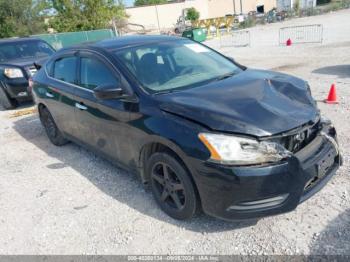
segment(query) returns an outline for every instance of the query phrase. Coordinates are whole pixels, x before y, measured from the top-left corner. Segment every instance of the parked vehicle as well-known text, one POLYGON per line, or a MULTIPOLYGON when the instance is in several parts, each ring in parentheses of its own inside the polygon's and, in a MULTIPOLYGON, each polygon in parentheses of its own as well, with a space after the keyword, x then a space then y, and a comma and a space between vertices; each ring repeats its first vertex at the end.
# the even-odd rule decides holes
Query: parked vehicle
POLYGON ((274 8, 267 12, 266 17, 266 22, 271 23, 284 21, 287 15, 287 12, 284 11, 278 12, 276 8, 274 8))
POLYGON ((41 121, 51 142, 59 146, 72 141, 87 147, 138 174, 144 183, 150 183, 155 200, 164 212, 176 219, 189 219, 201 208, 210 215, 225 219, 246 219, 278 214, 290 211, 321 189, 334 174, 342 162, 336 138, 336 131, 331 122, 321 117, 306 81, 289 75, 268 71, 249 69, 205 46, 187 39, 167 36, 129 36, 88 45, 73 47, 57 52, 33 78, 33 90, 41 121))
POLYGON ((0 40, 0 104, 6 109, 10 109, 15 108, 20 101, 31 100, 32 98, 31 94, 27 91, 28 85, 28 80, 37 70, 34 65, 34 61, 42 62, 47 59, 50 55, 54 53, 54 49, 49 44, 42 40, 31 38, 16 38, 10 39, 0 40))
POLYGON ((183 32, 187 30, 191 30, 192 28, 192 26, 191 21, 186 19, 188 8, 182 10, 182 15, 178 18, 177 22, 174 27, 174 33, 179 35, 183 33, 183 32))

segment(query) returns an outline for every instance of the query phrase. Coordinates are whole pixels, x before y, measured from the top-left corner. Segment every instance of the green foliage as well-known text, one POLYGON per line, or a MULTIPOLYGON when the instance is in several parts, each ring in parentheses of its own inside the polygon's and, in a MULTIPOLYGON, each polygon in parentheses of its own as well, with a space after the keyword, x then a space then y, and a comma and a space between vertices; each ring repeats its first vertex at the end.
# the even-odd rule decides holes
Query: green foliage
POLYGON ((295 12, 299 12, 300 8, 300 1, 298 0, 294 2, 294 4, 293 8, 295 12))
POLYGON ((190 20, 192 22, 197 21, 199 19, 200 15, 200 13, 193 7, 189 8, 187 11, 186 20, 190 20))
POLYGON ((45 1, 37 0, 34 1, 30 0, 0 0, 0 38, 18 36, 24 36, 26 35, 42 33, 46 31, 46 27, 44 21, 44 17, 40 15, 40 12, 48 7, 45 1))
POLYGON ((118 20, 126 17, 124 6, 121 1, 107 0, 50 0, 51 6, 57 11, 57 15, 51 18, 49 22, 49 25, 58 32, 63 32, 80 31, 102 29, 108 27, 112 19, 118 20))
POLYGON ((134 5, 135 6, 141 6, 150 5, 163 4, 169 2, 166 0, 135 0, 134 5))

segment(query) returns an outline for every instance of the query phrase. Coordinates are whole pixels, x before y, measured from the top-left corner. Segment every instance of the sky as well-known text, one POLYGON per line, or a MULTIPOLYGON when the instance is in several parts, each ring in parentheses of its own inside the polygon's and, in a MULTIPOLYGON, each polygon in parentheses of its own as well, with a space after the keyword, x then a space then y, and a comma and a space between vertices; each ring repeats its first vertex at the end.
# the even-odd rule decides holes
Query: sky
POLYGON ((134 0, 123 0, 125 4, 126 7, 133 6, 134 0))

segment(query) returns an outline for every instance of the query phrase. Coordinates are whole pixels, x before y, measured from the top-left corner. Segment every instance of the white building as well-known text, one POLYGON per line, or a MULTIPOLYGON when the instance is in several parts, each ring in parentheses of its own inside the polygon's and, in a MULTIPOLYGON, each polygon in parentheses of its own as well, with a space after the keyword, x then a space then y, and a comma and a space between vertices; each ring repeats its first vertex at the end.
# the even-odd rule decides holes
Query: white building
POLYGON ((277 8, 279 11, 282 10, 288 10, 292 9, 295 5, 296 2, 299 1, 299 7, 302 9, 311 8, 316 6, 317 0, 277 0, 277 8))

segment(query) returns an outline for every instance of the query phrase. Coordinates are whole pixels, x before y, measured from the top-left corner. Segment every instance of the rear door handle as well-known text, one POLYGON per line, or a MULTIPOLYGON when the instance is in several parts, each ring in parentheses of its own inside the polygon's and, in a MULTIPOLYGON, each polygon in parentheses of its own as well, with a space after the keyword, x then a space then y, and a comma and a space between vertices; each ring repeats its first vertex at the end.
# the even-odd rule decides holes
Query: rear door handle
POLYGON ((88 109, 87 106, 84 105, 80 103, 75 103, 75 107, 81 110, 87 110, 88 109))
POLYGON ((50 92, 46 92, 46 94, 45 95, 50 98, 53 98, 55 96, 50 92))

